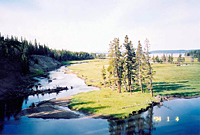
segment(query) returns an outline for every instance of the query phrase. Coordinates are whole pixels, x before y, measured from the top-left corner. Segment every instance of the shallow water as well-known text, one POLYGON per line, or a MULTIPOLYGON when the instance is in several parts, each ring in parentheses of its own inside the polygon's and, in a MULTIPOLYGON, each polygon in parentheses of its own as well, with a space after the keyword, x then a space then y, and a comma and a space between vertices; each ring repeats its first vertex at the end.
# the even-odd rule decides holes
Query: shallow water
MULTIPOLYGON (((37 102, 49 99, 62 97, 92 90, 98 90, 98 88, 86 86, 83 80, 79 78, 72 74, 64 74, 65 69, 68 69, 63 66, 58 70, 50 72, 50 77, 54 80, 48 84, 48 79, 42 78, 39 79, 42 86, 41 88, 55 87, 55 85, 73 87, 73 89, 65 90, 57 94, 56 93, 41 95, 30 96, 26 98, 20 98, 11 100, 4 103, 0 103, 0 134, 62 134, 156 134, 200 134, 200 98, 186 99, 179 99, 163 102, 163 106, 156 106, 143 113, 139 115, 133 116, 124 120, 114 120, 100 119, 88 118, 83 115, 79 118, 71 119, 45 119, 31 118, 23 117, 19 119, 15 119, 15 115, 22 109, 26 108, 33 102, 37 102)), ((59 108, 68 109, 61 107, 59 108)))

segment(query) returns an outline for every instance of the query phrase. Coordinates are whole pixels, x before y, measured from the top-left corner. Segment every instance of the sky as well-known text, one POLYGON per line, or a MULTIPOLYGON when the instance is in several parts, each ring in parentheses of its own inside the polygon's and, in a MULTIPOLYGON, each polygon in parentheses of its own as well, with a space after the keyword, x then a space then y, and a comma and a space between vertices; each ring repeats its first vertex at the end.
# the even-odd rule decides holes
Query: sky
POLYGON ((108 52, 109 44, 114 38, 119 38, 121 46, 123 44, 125 35, 127 35, 132 42, 134 47, 136 48, 139 40, 143 46, 146 38, 148 38, 150 43, 150 50, 157 50, 200 49, 200 0, 0 0, 0 29, 1 35, 8 36, 12 35, 20 38, 22 37, 30 41, 34 42, 35 38, 41 44, 45 44, 54 49, 63 49, 71 51, 102 52, 108 52))

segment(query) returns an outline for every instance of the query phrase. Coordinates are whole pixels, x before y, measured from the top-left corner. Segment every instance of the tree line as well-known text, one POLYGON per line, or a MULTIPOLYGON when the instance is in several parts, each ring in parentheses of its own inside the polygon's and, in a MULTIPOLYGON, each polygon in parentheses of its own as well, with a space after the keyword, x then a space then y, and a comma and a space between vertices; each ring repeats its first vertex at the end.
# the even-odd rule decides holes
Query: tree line
POLYGON ((194 58, 198 58, 198 62, 200 62, 200 50, 194 50, 192 51, 188 51, 190 52, 186 53, 186 56, 191 56, 191 57, 194 61, 194 58))
POLYGON ((123 45, 120 45, 119 40, 119 38, 114 38, 114 40, 110 42, 109 55, 108 54, 109 60, 109 65, 107 69, 108 73, 108 78, 106 78, 106 70, 104 66, 103 67, 102 72, 102 76, 104 81, 104 85, 108 85, 109 86, 113 89, 117 88, 120 94, 122 91, 121 89, 123 85, 125 89, 125 90, 130 92, 131 93, 136 90, 140 89, 143 94, 145 90, 146 89, 150 90, 151 96, 153 96, 153 87, 152 82, 153 76, 155 73, 150 62, 149 49, 150 45, 148 39, 145 40, 145 46, 143 49, 139 40, 138 42, 137 50, 136 48, 135 50, 131 41, 130 42, 128 37, 126 34, 123 45))
POLYGON ((23 74, 25 74, 29 72, 29 57, 32 55, 42 55, 51 57, 59 61, 78 60, 94 59, 94 53, 93 55, 86 52, 74 52, 65 50, 61 50, 51 49, 47 46, 45 44, 43 45, 37 42, 36 38, 34 43, 33 44, 30 40, 29 42, 24 38, 23 40, 22 36, 20 40, 16 37, 13 36, 9 37, 8 36, 6 37, 2 36, 0 32, 0 58, 3 59, 7 59, 11 61, 17 61, 22 67, 23 74))
POLYGON ((155 63, 162 63, 160 64, 164 63, 171 64, 177 63, 178 64, 186 62, 185 61, 185 57, 182 57, 182 54, 179 54, 179 55, 176 62, 175 63, 173 56, 173 52, 171 55, 163 54, 161 58, 159 58, 158 54, 155 58, 155 56, 152 57, 152 62, 155 63))

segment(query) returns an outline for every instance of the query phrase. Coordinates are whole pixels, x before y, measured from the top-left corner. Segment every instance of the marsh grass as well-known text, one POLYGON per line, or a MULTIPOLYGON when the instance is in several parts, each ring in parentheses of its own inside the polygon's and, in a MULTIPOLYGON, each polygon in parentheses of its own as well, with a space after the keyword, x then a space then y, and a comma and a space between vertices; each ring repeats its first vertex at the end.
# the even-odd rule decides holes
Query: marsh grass
MULTIPOLYGON (((146 105, 151 101, 155 101, 155 99, 150 96, 150 92, 146 89, 146 93, 141 93, 140 90, 135 90, 131 96, 129 92, 125 92, 125 88, 121 88, 123 92, 119 94, 117 90, 114 91, 107 87, 102 86, 100 82, 104 82, 101 76, 101 71, 104 65, 106 69, 108 62, 107 58, 102 60, 97 60, 87 61, 87 64, 82 64, 69 66, 69 68, 73 70, 72 72, 77 74, 80 77, 84 79, 87 85, 91 85, 101 87, 101 90, 97 91, 93 91, 85 93, 81 93, 73 96, 72 101, 70 105, 73 109, 78 110, 85 112, 93 113, 101 115, 112 115, 118 117, 122 117, 127 116, 133 111, 137 111, 148 106, 146 105), (123 107, 128 107, 124 109, 123 107)), ((154 64, 153 67, 156 72, 153 82, 154 96, 158 94, 163 95, 174 95, 189 96, 200 95, 200 65, 195 65, 177 66, 174 64, 154 64)))

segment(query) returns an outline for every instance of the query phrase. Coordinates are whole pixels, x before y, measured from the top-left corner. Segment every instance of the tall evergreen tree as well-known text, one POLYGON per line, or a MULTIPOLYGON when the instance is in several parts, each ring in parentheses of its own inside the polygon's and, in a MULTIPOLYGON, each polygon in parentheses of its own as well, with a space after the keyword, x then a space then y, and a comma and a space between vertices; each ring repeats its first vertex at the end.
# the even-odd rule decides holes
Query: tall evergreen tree
POLYGON ((140 41, 138 41, 138 44, 136 54, 136 58, 137 72, 137 76, 136 80, 137 78, 136 82, 137 80, 141 89, 142 94, 144 92, 143 89, 143 82, 142 78, 143 80, 142 66, 142 47, 140 43, 140 41))
POLYGON ((155 60, 158 64, 160 61, 160 60, 158 56, 158 54, 155 58, 155 60))
POLYGON ((131 85, 131 80, 135 80, 131 78, 135 77, 133 76, 133 72, 132 70, 134 69, 135 61, 135 52, 131 41, 128 41, 128 37, 126 34, 124 42, 124 46, 126 50, 125 51, 125 57, 124 55, 125 59, 125 67, 126 73, 125 71, 126 75, 124 76, 127 76, 129 89, 130 93, 132 92, 131 85))
POLYGON ((146 56, 145 59, 146 57, 147 69, 147 75, 146 76, 148 81, 147 82, 147 86, 150 91, 152 98, 153 96, 153 80, 152 82, 153 78, 154 73, 155 75, 155 70, 154 72, 151 64, 150 63, 149 48, 150 46, 149 41, 147 38, 145 41, 145 47, 146 53, 145 51, 146 56))
POLYGON ((122 69, 120 69, 120 59, 121 55, 119 42, 119 38, 114 38, 114 40, 110 43, 110 47, 109 52, 110 53, 108 57, 110 57, 110 60, 108 70, 111 76, 111 73, 113 77, 114 75, 114 78, 112 82, 112 84, 113 86, 116 81, 117 85, 118 88, 120 94, 121 92, 121 85, 122 73, 122 69))
POLYGON ((177 59, 177 62, 180 66, 180 62, 182 61, 182 55, 180 53, 177 59))
POLYGON ((162 59, 163 63, 167 62, 166 61, 166 57, 165 54, 163 54, 162 59))

